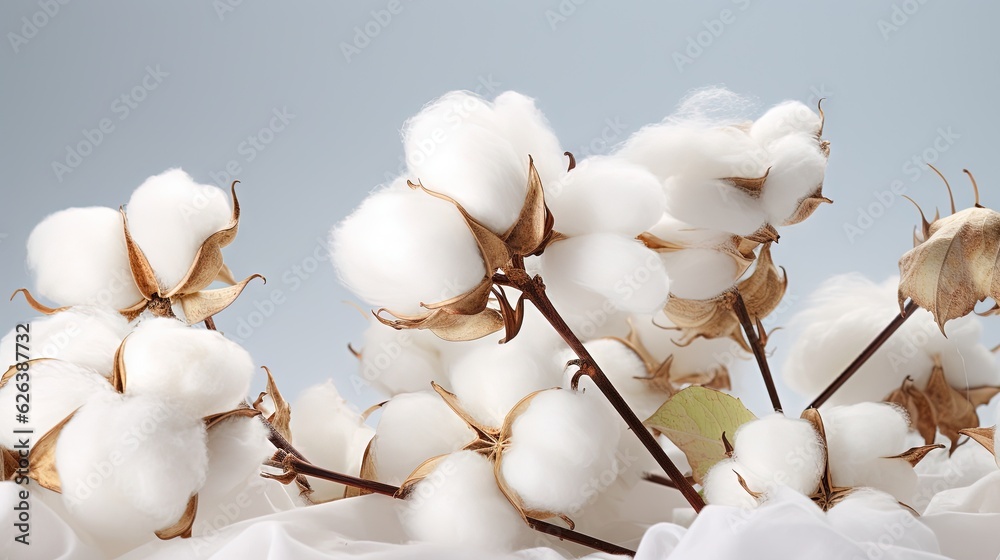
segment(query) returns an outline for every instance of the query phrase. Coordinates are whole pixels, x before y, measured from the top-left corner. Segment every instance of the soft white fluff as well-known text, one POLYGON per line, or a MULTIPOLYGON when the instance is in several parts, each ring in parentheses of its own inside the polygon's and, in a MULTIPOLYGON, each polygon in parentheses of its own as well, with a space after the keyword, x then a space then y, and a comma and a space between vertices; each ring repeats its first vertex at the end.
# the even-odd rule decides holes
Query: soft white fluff
POLYGON ((703 123, 666 123, 646 126, 631 136, 617 155, 647 168, 663 181, 671 177, 686 183, 731 177, 754 178, 763 176, 767 169, 767 153, 742 129, 732 126, 714 126, 703 123))
POLYGON ((499 109, 470 92, 456 91, 447 94, 428 105, 406 123, 403 132, 406 159, 413 181, 419 180, 426 187, 454 198, 473 216, 496 233, 503 233, 514 223, 523 205, 527 186, 529 155, 536 157, 545 170, 546 177, 551 177, 562 154, 544 119, 530 100, 518 94, 508 93, 498 99, 499 109))
POLYGON ((618 233, 632 238, 653 226, 662 216, 665 203, 665 196, 656 177, 645 169, 620 158, 602 157, 592 157, 582 161, 559 182, 546 190, 546 202, 555 219, 554 228, 561 233, 572 236, 593 233, 618 233))
POLYGON ((731 255, 712 249, 693 248, 660 254, 665 269, 671 280, 671 294, 679 298, 700 300, 714 298, 734 286, 744 272, 731 255))
POLYGON ((420 303, 436 303, 467 292, 482 281, 486 272, 481 253, 462 216, 453 205, 421 191, 413 190, 397 183, 393 186, 373 193, 349 216, 331 231, 330 244, 334 265, 342 282, 354 293, 372 305, 383 306, 400 313, 413 314, 421 311, 420 303))
POLYGON ((797 133, 778 139, 770 145, 771 159, 771 167, 762 193, 761 200, 770 224, 782 225, 794 215, 802 199, 814 194, 821 187, 824 177, 828 158, 820 151, 818 141, 814 135, 803 133, 797 133))
POLYGON ((769 486, 778 484, 785 485, 807 496, 816 490, 824 469, 825 451, 817 433, 809 422, 801 419, 787 418, 778 412, 747 423, 740 427, 733 436, 734 457, 743 465, 769 486))
POLYGON ((110 542, 127 542, 149 539, 152 532, 170 526, 180 518, 190 498, 203 484, 208 466, 204 423, 177 412, 171 404, 156 398, 115 396, 93 399, 78 411, 62 432, 56 448, 56 464, 61 480, 63 500, 74 519, 96 538, 110 542))
POLYGON ((174 319, 157 318, 144 321, 126 341, 123 357, 126 370, 126 393, 130 395, 147 395, 173 399, 193 416, 200 417, 233 409, 246 397, 255 371, 253 361, 248 352, 216 331, 190 327, 174 319))
POLYGON ((615 456, 620 436, 619 420, 605 407, 579 393, 567 390, 556 389, 540 393, 534 397, 527 409, 514 421, 510 443, 501 461, 502 474, 508 484, 529 508, 571 514, 583 507, 596 494, 594 479, 614 480, 618 474, 615 456))
POLYGON ((359 362, 359 374, 363 384, 369 384, 382 393, 390 397, 400 393, 420 391, 430 389, 432 380, 442 384, 445 374, 440 354, 434 343, 438 338, 428 331, 414 330, 395 330, 373 320, 363 334, 362 356, 359 362))
POLYGON ((34 276, 37 293, 61 306, 78 305, 101 305, 121 309, 137 303, 141 298, 132 278, 126 251, 121 217, 118 212, 106 207, 68 208, 48 216, 34 228, 27 241, 27 264, 34 276))
MULTIPOLYGON (((32 320, 28 354, 30 359, 49 358, 70 362, 96 371, 106 376, 111 374, 115 352, 121 342, 131 329, 130 325, 119 313, 105 308, 85 306, 75 306, 65 311, 32 320)), ((17 363, 17 331, 13 328, 0 342, 0 363, 5 365, 17 363)))
POLYGON ((729 369, 743 360, 749 360, 751 356, 742 350, 736 342, 728 338, 705 339, 700 337, 684 347, 673 342, 681 337, 679 331, 672 329, 673 323, 661 313, 654 315, 637 315, 632 318, 631 324, 637 331, 644 345, 656 359, 661 362, 673 355, 671 370, 672 377, 682 377, 690 374, 718 372, 723 368, 729 369))
POLYGON ((664 191, 666 195, 666 212, 672 216, 682 219, 695 227, 747 236, 754 234, 767 222, 767 216, 759 200, 752 197, 744 191, 733 186, 730 182, 717 179, 692 181, 676 177, 671 177, 664 181, 664 191))
POLYGON ((609 234, 592 234, 565 239, 550 245, 542 256, 542 275, 553 292, 565 290, 570 299, 577 290, 589 291, 602 297, 616 309, 630 312, 650 313, 662 308, 668 298, 670 283, 658 255, 637 241, 622 236, 609 234))
POLYGON ((815 136, 819 131, 821 124, 820 116, 810 108, 798 101, 785 101, 773 107, 766 112, 753 123, 749 132, 750 136, 762 145, 766 147, 775 141, 794 134, 805 134, 812 135, 815 142, 815 136))
POLYGON ((422 463, 428 459, 458 450, 475 439, 475 434, 455 412, 450 409, 437 393, 423 392, 401 394, 394 397, 384 406, 376 430, 376 435, 371 447, 379 480, 391 484, 400 484, 422 463))
POLYGON ((176 168, 148 178, 134 191, 126 207, 131 235, 142 250, 156 274, 161 287, 168 290, 180 282, 190 267, 199 248, 209 236, 227 226, 231 218, 231 212, 226 193, 218 187, 196 183, 184 170, 176 168))
MULTIPOLYGON (((666 392, 654 389, 644 378, 649 376, 641 357, 621 342, 610 338, 591 340, 584 345, 605 373, 633 411, 641 418, 648 418, 670 397, 666 392)), ((611 407, 589 377, 583 376, 579 381, 579 388, 587 395, 611 407)), ((574 353, 567 349, 557 355, 556 361, 564 367, 567 362, 576 358, 574 353)), ((580 369, 575 366, 565 367, 564 387, 569 388, 573 375, 580 369)))
POLYGON ((543 186, 557 182, 566 172, 568 161, 561 146, 546 117, 535 104, 535 100, 517 92, 507 91, 497 96, 493 103, 494 116, 503 135, 510 143, 515 153, 522 158, 527 154, 532 157, 543 186))
MULTIPOLYGON (((5 411, 9 411, 4 426, 12 426, 17 405, 24 402, 16 398, 22 388, 27 388, 26 393, 30 399, 29 423, 25 426, 34 430, 35 437, 30 438, 31 445, 75 410, 90 400, 115 393, 113 389, 103 376, 89 369, 72 363, 56 360, 45 360, 30 364, 28 387, 18 387, 24 382, 12 376, 0 390, 0 407, 5 411)), ((20 437, 10 429, 0 430, 0 445, 12 450, 20 437)))
MULTIPOLYGON (((800 334, 791 348, 783 368, 786 382, 795 390, 810 397, 819 393, 864 349, 898 312, 897 295, 898 278, 891 277, 879 285, 858 274, 846 274, 827 279, 810 297, 805 308, 792 319, 790 327, 800 334)), ((932 369, 932 356, 939 353, 948 383, 959 389, 1000 383, 1000 370, 993 355, 981 341, 981 320, 973 315, 951 321, 946 327, 948 338, 942 336, 930 313, 919 309, 828 402, 828 406, 871 400, 881 400, 900 385, 907 375, 913 377, 918 387, 923 387, 932 369)))
POLYGON ((553 364, 549 355, 532 352, 522 346, 492 344, 478 347, 466 353, 451 365, 448 373, 453 391, 460 399, 464 408, 478 421, 486 425, 499 428, 512 407, 529 393, 558 386, 561 380, 560 369, 553 364))
POLYGON ((222 421, 207 430, 207 446, 208 466, 207 475, 203 486, 199 493, 199 507, 213 509, 236 489, 247 484, 251 477, 259 476, 262 463, 274 453, 274 446, 268 441, 268 432, 259 418, 234 417, 222 421))
POLYGON ((758 504, 758 500, 751 495, 739 482, 738 474, 742 476, 749 489, 755 492, 765 492, 770 488, 767 482, 759 478, 749 469, 736 460, 731 458, 719 461, 708 472, 704 480, 704 498, 708 504, 738 507, 746 509, 755 508, 758 504))
POLYGON ((907 442, 908 421, 904 412, 896 406, 885 403, 865 402, 847 406, 832 407, 822 412, 830 460, 830 472, 834 485, 850 487, 871 487, 891 494, 904 503, 910 501, 917 482, 917 476, 912 467, 905 460, 888 458, 904 452, 910 447, 907 442))
POLYGON ((464 547, 480 551, 503 551, 516 549, 525 537, 526 527, 516 511, 499 490, 490 461, 476 452, 464 451, 451 454, 426 478, 415 486, 399 511, 400 520, 408 536, 416 540, 454 547, 464 547))
MULTIPOLYGON (((328 380, 324 383, 310 387, 296 400, 292 408, 291 427, 295 446, 312 462, 334 471, 355 476, 359 474, 364 451, 376 431, 365 425, 358 411, 340 396, 332 382, 328 380)), ((312 478, 310 483, 314 491, 311 497, 317 501, 326 501, 343 497, 344 485, 312 478)))

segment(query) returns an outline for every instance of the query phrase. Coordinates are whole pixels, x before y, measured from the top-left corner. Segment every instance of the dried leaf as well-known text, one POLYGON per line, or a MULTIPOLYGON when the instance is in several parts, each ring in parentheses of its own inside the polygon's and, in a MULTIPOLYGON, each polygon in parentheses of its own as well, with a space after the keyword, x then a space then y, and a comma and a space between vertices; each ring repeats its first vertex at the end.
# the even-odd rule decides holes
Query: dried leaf
POLYGON ((292 434, 290 428, 291 408, 288 402, 284 399, 279 390, 270 371, 266 366, 262 366, 267 375, 266 394, 270 397, 274 407, 273 413, 268 417, 268 421, 288 442, 292 442, 292 434))
POLYGON ((995 436, 996 426, 985 428, 968 428, 959 430, 959 434, 966 435, 981 445, 991 453, 996 454, 995 445, 995 436))
POLYGON ((376 318, 383 324, 396 329, 424 329, 429 330, 443 340, 452 341, 466 341, 478 339, 498 331, 504 327, 504 319, 499 311, 487 308, 475 315, 465 315, 449 313, 443 309, 438 309, 423 316, 415 317, 398 316, 394 319, 389 319, 381 316, 382 312, 392 313, 380 308, 375 314, 376 318))
POLYGON ((197 514, 198 494, 193 494, 189 500, 186 508, 180 519, 174 524, 167 528, 156 531, 155 533, 158 538, 162 540, 168 540, 179 537, 184 538, 190 538, 192 535, 192 528, 197 514))
POLYGON ((20 455, 16 452, 5 447, 0 447, 0 480, 5 481, 15 479, 20 461, 20 455))
POLYGON ((975 406, 961 393, 950 386, 944 375, 939 356, 935 355, 933 369, 924 392, 934 408, 937 421, 937 429, 952 442, 950 452, 954 452, 960 438, 959 430, 978 426, 979 420, 975 410, 975 406))
POLYGON ((212 290, 205 290, 189 294, 183 294, 179 296, 187 324, 196 324, 222 311, 234 302, 239 296, 249 282, 256 278, 266 279, 259 274, 254 274, 233 286, 212 290))
POLYGON ((930 452, 937 449, 943 449, 946 447, 942 444, 931 444, 922 446, 914 447, 900 454, 885 458, 892 459, 902 459, 908 462, 912 467, 916 467, 919 462, 930 452))
POLYGON ((927 445, 935 442, 937 429, 937 420, 934 407, 923 391, 919 390, 915 385, 912 378, 908 376, 904 380, 901 386, 884 399, 884 401, 895 404, 906 410, 911 427, 916 429, 927 445))
POLYGON ((59 476, 56 466, 56 448, 59 436, 66 424, 72 419, 76 412, 75 410, 40 438, 33 446, 29 455, 29 477, 35 480, 41 486, 54 492, 61 493, 61 485, 59 476))
POLYGON ((741 425, 756 418, 737 398, 709 388, 691 386, 680 391, 671 397, 644 423, 655 431, 663 433, 684 452, 692 469, 695 480, 701 483, 708 470, 719 461, 726 457, 726 450, 721 438, 723 433, 734 434, 741 425))
POLYGON ((544 241, 552 226, 549 212, 545 204, 543 187, 532 159, 529 155, 529 179, 526 196, 519 216, 503 237, 512 254, 524 256, 534 253, 544 241))

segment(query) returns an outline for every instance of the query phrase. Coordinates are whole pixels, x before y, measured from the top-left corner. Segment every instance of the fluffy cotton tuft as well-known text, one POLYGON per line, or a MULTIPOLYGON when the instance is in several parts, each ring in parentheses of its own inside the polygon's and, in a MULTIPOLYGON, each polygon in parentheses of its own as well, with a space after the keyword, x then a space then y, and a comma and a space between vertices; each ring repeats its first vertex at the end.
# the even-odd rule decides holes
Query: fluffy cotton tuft
POLYGON ((821 119, 819 115, 801 102, 795 101, 785 101, 771 108, 755 121, 751 126, 749 132, 750 136, 762 145, 768 148, 771 143, 791 135, 804 134, 813 136, 814 140, 821 127, 821 119))
POLYGON ((728 458, 718 462, 709 470, 704 480, 704 496, 707 504, 737 507, 748 509, 755 508, 758 504, 758 500, 751 495, 739 482, 738 474, 742 476, 748 488, 755 492, 765 492, 769 485, 763 480, 759 478, 745 466, 734 459, 728 458))
POLYGON ((170 169, 158 175, 149 177, 134 191, 126 208, 131 236, 142 250, 156 274, 161 287, 168 290, 178 284, 185 276, 202 244, 210 235, 227 227, 231 218, 231 212, 226 193, 218 187, 196 183, 187 173, 180 169, 170 169))
POLYGON ((680 218, 698 228, 727 232, 743 236, 752 235, 767 223, 767 215, 761 205, 760 201, 726 181, 716 179, 693 181, 672 177, 664 181, 664 191, 666 195, 666 211, 669 215, 680 218))
POLYGON ((199 493, 199 507, 213 510, 211 504, 217 504, 239 487, 244 485, 253 477, 258 476, 263 462, 273 454, 274 446, 269 442, 267 429, 259 418, 235 417, 220 422, 207 430, 207 447, 208 467, 207 476, 203 486, 199 493))
POLYGON ((452 454, 445 458, 429 476, 415 485, 400 510, 400 520, 407 534, 416 540, 483 551, 506 551, 516 549, 524 537, 526 527, 517 512, 498 489, 490 461, 476 452, 463 451, 452 454))
POLYGON ((817 433, 807 420, 784 417, 780 412, 747 423, 740 427, 733 436, 734 458, 767 485, 783 484, 807 496, 816 490, 825 466, 825 451, 817 433))
MULTIPOLYGON (((603 338, 590 341, 584 344, 588 351, 605 373, 633 411, 641 418, 648 418, 670 397, 667 393, 656 389, 643 379, 649 375, 644 363, 638 354, 619 341, 611 338, 603 338)), ((579 387, 588 397, 592 397, 610 407, 590 377, 584 376, 579 381, 579 387)), ((566 350, 557 355, 557 362, 563 366, 569 361, 575 359, 576 355, 570 350, 566 350)), ((572 366, 565 369, 564 387, 569 388, 572 377, 578 371, 578 367, 572 366)))
POLYGON ((761 201, 770 223, 780 225, 791 219, 796 212, 802 199, 815 194, 822 186, 828 159, 820 150, 818 142, 814 135, 799 133, 778 139, 770 147, 772 164, 761 197, 761 201))
MULTIPOLYGON (((30 359, 50 358, 70 362, 98 372, 106 376, 111 374, 115 353, 121 342, 131 330, 129 323, 117 312, 105 308, 85 306, 76 306, 67 310, 31 321, 30 359)), ((0 342, 0 360, 4 365, 17 363, 16 330, 11 330, 0 342)))
POLYGON ((420 303, 436 303, 465 293, 479 284, 486 276, 485 266, 477 244, 460 213, 453 205, 423 192, 396 184, 371 195, 349 216, 331 231, 330 244, 334 265, 342 282, 354 293, 372 305, 382 306, 399 313, 413 314, 421 312, 420 303))
MULTIPOLYGON (((358 411, 340 396, 332 381, 308 388, 292 406, 291 430, 296 447, 311 461, 328 469, 354 476, 359 475, 364 452, 375 431, 364 423, 358 411)), ((326 501, 341 498, 344 492, 344 485, 312 478, 310 483, 314 491, 311 497, 314 501, 326 501)))
POLYGON ((559 389, 540 393, 534 397, 527 409, 514 421, 510 442, 501 462, 502 475, 511 489, 517 493, 528 508, 571 514, 585 506, 601 488, 595 485, 594 480, 599 479, 604 487, 607 480, 616 478, 619 472, 615 456, 620 436, 619 420, 605 407, 579 393, 559 389))
POLYGON ((430 389, 432 380, 441 383, 444 378, 444 368, 441 362, 441 356, 436 346, 437 337, 428 331, 414 330, 396 330, 377 322, 373 321, 363 334, 363 345, 359 362, 359 384, 370 385, 387 396, 430 389))
POLYGON ((509 141, 515 153, 521 157, 525 154, 531 155, 543 186, 557 182, 566 172, 568 161, 561 146, 544 114, 536 107, 534 99, 513 91, 506 91, 497 96, 493 103, 494 116, 504 137, 509 141))
POLYGON ((102 541, 123 544, 149 540, 151 532, 170 526, 180 518, 190 498, 203 484, 208 466, 205 429, 202 421, 177 412, 170 404, 155 398, 113 396, 101 399, 93 399, 80 409, 62 431, 56 447, 56 466, 60 476, 63 501, 76 522, 102 541))
POLYGON ((201 417, 233 409, 246 397, 255 370, 253 361, 248 352, 216 331, 190 327, 175 319, 155 318, 144 321, 127 340, 123 355, 126 371, 126 393, 130 395, 150 395, 174 399, 194 416, 201 417))
POLYGON ((430 392, 401 394, 393 397, 383 408, 376 430, 376 435, 371 445, 379 481, 399 485, 425 460, 461 449, 476 438, 475 434, 456 413, 449 408, 439 395, 430 392))
POLYGON ((34 228, 27 241, 27 264, 35 278, 35 286, 38 293, 61 306, 84 305, 102 305, 120 309, 128 307, 142 299, 132 278, 124 239, 122 219, 118 212, 104 207, 69 208, 48 216, 34 228))
POLYGON ((592 233, 617 233, 630 237, 634 237, 651 227, 662 217, 665 201, 665 197, 657 177, 643 168, 619 158, 603 157, 592 157, 582 161, 559 181, 546 189, 546 203, 555 219, 554 229, 566 235, 574 236, 592 233))
POLYGON ((686 185, 694 182, 731 177, 755 178, 763 176, 767 169, 767 153, 744 131, 734 126, 706 127, 704 123, 686 123, 682 124, 664 123, 645 127, 633 135, 618 152, 618 156, 646 167, 662 180, 674 177, 686 185))

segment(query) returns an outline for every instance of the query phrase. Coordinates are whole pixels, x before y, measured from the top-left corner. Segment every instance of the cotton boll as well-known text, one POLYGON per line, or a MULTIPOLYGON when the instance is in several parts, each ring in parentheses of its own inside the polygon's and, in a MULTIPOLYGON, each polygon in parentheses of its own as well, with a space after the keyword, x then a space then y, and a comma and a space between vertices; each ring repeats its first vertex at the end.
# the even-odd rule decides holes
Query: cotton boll
POLYGON ((502 456, 501 472, 509 487, 518 494, 527 508, 564 513, 571 513, 581 508, 592 498, 595 490, 593 478, 605 479, 617 477, 618 471, 615 467, 615 455, 620 437, 619 420, 606 408, 576 392, 564 390, 552 390, 540 393, 534 397, 527 409, 514 421, 509 446, 502 456))
POLYGON ((761 200, 770 223, 775 224, 783 224, 795 214, 802 199, 814 195, 822 185, 828 159, 820 150, 815 136, 803 133, 799 133, 783 137, 771 144, 771 167, 762 191, 761 200))
POLYGON ((517 92, 507 91, 497 96, 493 103, 494 116, 503 135, 510 143, 515 153, 523 158, 528 154, 532 157, 543 186, 557 182, 566 172, 568 161, 560 144, 544 114, 536 107, 533 99, 517 92))
POLYGON ((396 395, 384 406, 376 430, 376 435, 371 445, 371 452, 374 456, 378 480, 392 484, 400 484, 425 460, 460 449, 475 439, 476 435, 455 412, 448 407, 438 394, 427 392, 396 395))
POLYGON ((481 253, 466 223, 454 205, 423 192, 397 184, 372 194, 349 216, 331 231, 330 246, 334 265, 341 281, 354 293, 371 304, 385 307, 397 313, 414 314, 424 311, 419 303, 435 303, 466 293, 485 279, 486 271, 481 253))
POLYGON ((80 409, 62 431, 56 447, 56 467, 60 476, 63 500, 72 515, 92 536, 117 548, 148 540, 152 532, 170 526, 180 518, 190 498, 204 483, 208 463, 203 422, 178 413, 170 403, 154 398, 112 396, 101 399, 93 399, 80 409))
POLYGON ((660 255, 671 281, 671 294, 678 298, 699 300, 715 298, 735 285, 744 272, 731 255, 712 249, 693 249, 664 253, 660 255))
POLYGON ((546 189, 546 203, 555 219, 555 229, 564 235, 574 236, 592 233, 616 233, 631 237, 636 236, 655 224, 662 217, 665 199, 659 180, 650 172, 639 166, 618 158, 602 157, 591 157, 582 161, 559 182, 546 189))
POLYGON ((620 236, 607 234, 593 234, 569 238, 550 245, 542 256, 543 276, 550 285, 562 287, 574 285, 602 296, 616 308, 623 311, 642 313, 654 312, 664 306, 669 292, 669 280, 656 253, 648 249, 637 241, 620 236))
POLYGON ((142 250, 156 274, 161 287, 170 290, 184 278, 202 244, 210 235, 227 227, 232 214, 225 192, 218 187, 196 183, 187 173, 180 169, 172 169, 148 178, 133 193, 126 208, 131 236, 142 250))
MULTIPOLYGON (((351 475, 359 475, 365 449, 376 431, 365 425, 359 412, 340 396, 332 382, 328 379, 325 383, 308 388, 296 401, 292 408, 291 428, 295 445, 309 460, 328 469, 351 475)), ((340 484, 313 478, 310 482, 314 491, 311 497, 314 501, 329 501, 343 496, 344 486, 340 484)))
POLYGON ((734 457, 762 481, 769 485, 782 484, 808 496, 816 490, 825 466, 825 451, 817 433, 810 422, 801 419, 787 418, 779 412, 742 425, 733 436, 734 457))
POLYGON ((377 322, 372 322, 363 334, 364 340, 359 362, 360 384, 369 384, 387 396, 430 389, 432 380, 442 384, 445 374, 440 354, 431 339, 440 340, 430 332, 417 330, 396 330, 377 322))
POLYGON ((453 391, 458 397, 466 411, 478 421, 488 426, 499 428, 510 410, 525 396, 535 391, 551 388, 560 384, 560 370, 544 355, 535 354, 516 347, 504 345, 491 345, 478 348, 467 353, 449 367, 449 376, 453 391))
POLYGON ((551 245, 547 248, 541 259, 543 267, 541 274, 545 282, 547 294, 563 319, 575 334, 584 340, 608 336, 624 336, 628 330, 627 320, 628 314, 617 309, 611 300, 580 285, 572 271, 560 270, 561 261, 565 257, 570 266, 583 266, 572 259, 580 259, 572 243, 564 256, 560 245, 577 238, 571 238, 551 245))
POLYGON ((673 324, 662 312, 655 315, 637 315, 632 318, 631 324, 636 330, 642 342, 657 361, 662 362, 672 356, 671 372, 675 376, 683 376, 699 373, 719 373, 732 365, 739 360, 750 360, 750 355, 740 348, 736 342, 728 338, 717 338, 713 339, 699 338, 684 346, 677 345, 674 341, 678 336, 673 324))
MULTIPOLYGON (((645 379, 649 374, 641 358, 632 350, 618 340, 606 338, 593 340, 585 344, 586 349, 601 368, 632 410, 641 418, 649 418, 667 399, 670 395, 654 387, 645 379)), ((610 407, 594 383, 584 375, 579 381, 579 387, 584 394, 610 407)), ((556 360, 561 366, 577 357, 572 351, 566 350, 558 355, 556 360)), ((566 367, 563 386, 569 388, 572 377, 578 370, 577 366, 566 367)))
POLYGON ((212 504, 217 504, 238 487, 245 485, 250 478, 258 475, 262 463, 274 453, 274 446, 268 441, 268 432, 259 418, 236 417, 224 420, 207 430, 206 440, 208 463, 207 477, 199 493, 199 508, 212 509, 212 504))
MULTIPOLYGON (((51 358, 73 363, 98 372, 106 376, 111 374, 115 352, 122 341, 131 329, 129 324, 119 313, 105 308, 85 306, 75 306, 59 313, 32 320, 30 338, 30 359, 51 358)), ((17 362, 17 338, 20 333, 14 328, 0 341, 0 363, 13 364, 17 362)))
POLYGON ((666 194, 666 212, 671 215, 681 217, 695 227, 732 233, 737 235, 748 236, 753 234, 766 224, 767 216, 759 201, 726 181, 718 180, 689 181, 673 177, 664 181, 664 190, 666 194))
MULTIPOLYGON (((91 370, 72 363, 56 360, 45 360, 30 364, 29 370, 31 407, 28 416, 30 421, 26 426, 34 431, 37 436, 30 439, 32 444, 75 410, 89 401, 113 394, 114 390, 105 377, 91 370)), ((8 449, 13 449, 18 442, 19 435, 13 433, 13 422, 17 404, 22 403, 16 398, 19 393, 18 385, 24 381, 12 376, 0 389, 0 408, 11 412, 2 425, 9 429, 0 429, 0 445, 8 449)))
POLYGON ((502 494, 497 486, 490 461, 476 452, 464 451, 451 454, 426 478, 415 485, 400 510, 400 520, 408 536, 415 540, 485 552, 514 550, 524 541, 527 530, 518 513, 502 494))
MULTIPOLYGON (((658 124, 645 127, 631 136, 616 155, 634 163, 641 164, 662 180, 674 178, 684 181, 700 181, 732 177, 753 178, 764 176, 768 166, 767 153, 741 129, 731 126, 715 127, 697 123, 679 124, 658 124)), ((684 213, 674 213, 674 215, 687 217, 684 213)))
POLYGON ((742 476, 748 488, 755 492, 763 492, 767 490, 768 485, 745 466, 734 459, 729 458, 719 461, 708 472, 704 480, 704 497, 707 504, 736 507, 750 509, 757 507, 758 502, 739 482, 738 474, 742 476))
POLYGON ((119 309, 129 307, 142 299, 132 278, 124 238, 121 215, 113 209, 101 207, 68 209, 49 215, 32 230, 27 243, 27 264, 35 278, 35 286, 38 293, 61 306, 86 305, 104 305, 119 309))
POLYGON ((174 319, 157 318, 144 321, 127 340, 123 354, 127 374, 125 388, 127 395, 152 395, 175 399, 191 414, 200 417, 233 409, 246 397, 255 370, 253 361, 248 352, 216 331, 190 327, 174 319))
POLYGON ((773 107, 754 122, 749 131, 750 137, 765 146, 789 136, 799 134, 811 135, 814 142, 818 142, 815 138, 821 127, 821 119, 819 115, 801 102, 795 101, 785 101, 773 107))

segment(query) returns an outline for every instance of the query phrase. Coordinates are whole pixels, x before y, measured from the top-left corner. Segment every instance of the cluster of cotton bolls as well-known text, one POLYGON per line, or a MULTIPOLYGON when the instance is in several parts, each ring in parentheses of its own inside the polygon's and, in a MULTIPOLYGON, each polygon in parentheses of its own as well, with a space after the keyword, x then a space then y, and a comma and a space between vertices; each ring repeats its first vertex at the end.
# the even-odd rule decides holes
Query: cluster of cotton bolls
MULTIPOLYGON (((191 513, 210 519, 241 490, 258 481, 261 464, 272 451, 264 425, 256 418, 236 414, 207 424, 205 418, 239 409, 246 399, 256 369, 249 352, 217 331, 189 326, 182 320, 143 313, 131 321, 120 313, 151 295, 140 293, 130 267, 122 215, 109 208, 75 208, 54 213, 37 225, 28 240, 28 264, 35 277, 34 291, 62 308, 31 322, 30 360, 32 446, 44 437, 54 441, 53 469, 56 482, 49 481, 32 492, 56 510, 87 541, 109 554, 119 553, 162 535, 182 534, 191 527, 191 513)), ((221 188, 196 184, 181 170, 171 170, 146 180, 132 195, 127 210, 131 234, 154 271, 158 286, 165 291, 183 281, 206 238, 230 225, 232 211, 221 188)), ((0 340, 0 356, 7 365, 19 362, 16 330, 0 340)), ((13 381, 0 387, 0 400, 13 410, 17 390, 13 381)), ((13 449, 12 429, 3 429, 0 444, 13 449)), ((248 504, 224 522, 234 522, 253 510, 248 504)), ((180 305, 173 311, 183 318, 180 305)))
MULTIPOLYGON (((809 297, 808 306, 792 318, 789 327, 799 332, 782 369, 786 381, 791 388, 810 397, 820 393, 875 337, 899 311, 897 300, 898 278, 892 277, 881 283, 876 283, 858 274, 847 274, 829 278, 809 297)), ((982 321, 973 315, 953 320, 946 327, 947 338, 942 334, 929 311, 918 309, 899 329, 828 402, 828 406, 884 399, 909 376, 922 389, 932 372, 933 356, 939 356, 948 384, 958 389, 1000 384, 1000 369, 990 348, 982 343, 982 321)))

